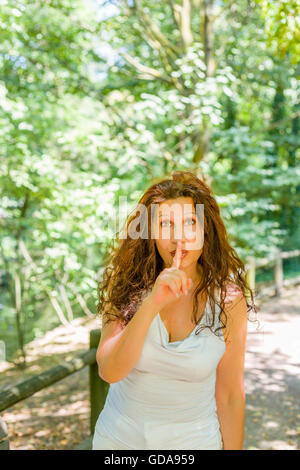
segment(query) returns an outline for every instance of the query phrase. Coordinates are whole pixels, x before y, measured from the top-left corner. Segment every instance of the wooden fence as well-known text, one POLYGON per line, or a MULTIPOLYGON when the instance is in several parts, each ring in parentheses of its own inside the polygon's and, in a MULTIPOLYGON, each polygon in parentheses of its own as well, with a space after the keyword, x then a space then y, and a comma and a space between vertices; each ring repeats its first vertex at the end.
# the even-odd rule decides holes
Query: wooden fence
POLYGON ((276 255, 268 258, 261 258, 257 259, 251 256, 247 258, 246 269, 247 273, 247 277, 250 287, 254 290, 256 286, 256 270, 262 267, 268 266, 273 267, 274 277, 274 282, 269 286, 260 288, 258 292, 256 297, 257 299, 266 296, 272 296, 270 295, 280 296, 283 288, 300 283, 300 276, 297 276, 290 279, 284 279, 283 272, 283 259, 286 259, 300 256, 300 250, 295 250, 288 252, 281 252, 277 250, 276 255))
MULTIPOLYGON (((90 330, 90 339, 89 350, 76 356, 72 359, 50 369, 29 379, 0 392, 0 412, 29 397, 41 390, 88 366, 89 370, 90 415, 90 436, 73 450, 84 450, 92 448, 92 439, 97 419, 104 406, 107 394, 110 384, 106 382, 99 376, 98 367, 96 360, 96 353, 101 334, 101 329, 90 330)), ((300 275, 285 281, 283 277, 283 259, 300 256, 300 250, 295 250, 290 252, 283 252, 277 251, 276 256, 257 260, 253 257, 248 257, 246 265, 247 277, 250 287, 255 290, 255 284, 256 270, 261 267, 269 265, 274 267, 274 283, 268 287, 260 289, 255 298, 273 295, 280 297, 283 287, 293 285, 300 283, 300 275)), ((0 416, 0 450, 9 450, 9 440, 7 427, 3 419, 0 416)))
MULTIPOLYGON (((36 375, 31 378, 0 392, 0 412, 29 397, 41 390, 77 372, 87 366, 89 367, 89 383, 90 405, 90 437, 83 444, 83 448, 87 448, 91 447, 91 440, 98 416, 104 405, 109 386, 109 383, 105 382, 99 375, 96 359, 96 353, 101 334, 101 329, 90 330, 90 348, 89 350, 77 355, 72 359, 36 375)), ((3 419, 0 416, 0 450, 9 450, 9 443, 7 427, 3 419)), ((82 449, 82 444, 77 447, 82 449)))

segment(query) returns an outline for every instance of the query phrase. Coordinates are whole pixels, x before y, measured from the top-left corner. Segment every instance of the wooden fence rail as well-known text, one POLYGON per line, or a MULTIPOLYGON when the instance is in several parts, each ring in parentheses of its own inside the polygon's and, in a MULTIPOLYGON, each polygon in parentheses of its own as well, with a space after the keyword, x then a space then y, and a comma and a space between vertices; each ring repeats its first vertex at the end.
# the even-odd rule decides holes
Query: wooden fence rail
MULTIPOLYGON (((29 397, 41 390, 88 366, 89 370, 90 417, 90 436, 75 448, 75 450, 91 449, 93 436, 96 422, 99 415, 104 406, 110 384, 106 382, 100 377, 96 360, 96 353, 101 335, 101 329, 90 330, 90 339, 89 350, 76 356, 72 359, 52 368, 49 369, 42 373, 0 392, 0 412, 29 397)), ((276 255, 270 258, 262 258, 257 260, 253 257, 248 257, 246 264, 246 276, 250 286, 254 291, 255 285, 256 270, 261 267, 269 265, 274 265, 274 283, 266 288, 261 289, 256 296, 258 298, 267 295, 275 294, 276 296, 280 296, 284 286, 296 284, 300 283, 300 276, 287 280, 283 280, 283 264, 282 259, 300 256, 300 250, 296 250, 288 252, 280 252, 278 249, 276 255)), ((9 450, 9 441, 7 427, 3 419, 0 416, 0 450, 9 450)))
POLYGON ((52 368, 47 370, 44 372, 22 382, 4 391, 0 392, 0 412, 11 406, 33 395, 39 391, 55 383, 76 372, 95 361, 96 350, 93 349, 76 356, 72 359, 52 368))
MULTIPOLYGON (((101 329, 90 330, 90 349, 59 365, 49 369, 44 372, 0 392, 0 412, 33 395, 39 391, 77 372, 87 366, 89 366, 89 382, 90 404, 90 436, 84 446, 90 446, 92 437, 97 419, 104 405, 109 386, 109 383, 105 382, 99 375, 96 359, 96 353, 101 334, 101 329)), ((9 450, 9 442, 8 438, 7 427, 3 419, 0 416, 0 450, 9 450)))
POLYGON ((267 258, 262 258, 256 259, 253 256, 249 256, 245 265, 247 274, 247 278, 250 286, 254 291, 256 285, 255 281, 256 275, 256 270, 262 267, 268 266, 273 266, 274 272, 274 283, 269 286, 260 289, 256 297, 258 299, 262 297, 274 294, 280 297, 283 287, 287 287, 291 285, 294 285, 300 282, 300 276, 297 276, 291 279, 284 279, 283 272, 283 259, 286 259, 300 256, 300 250, 295 250, 288 252, 280 252, 280 250, 277 250, 274 256, 267 258))

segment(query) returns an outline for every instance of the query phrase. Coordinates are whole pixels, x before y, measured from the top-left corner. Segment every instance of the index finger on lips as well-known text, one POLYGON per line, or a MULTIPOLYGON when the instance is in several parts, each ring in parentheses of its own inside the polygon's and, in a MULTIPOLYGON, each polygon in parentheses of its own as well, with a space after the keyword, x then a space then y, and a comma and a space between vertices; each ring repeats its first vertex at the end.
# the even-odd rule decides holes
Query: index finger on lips
POLYGON ((173 260, 172 267, 179 269, 181 263, 182 247, 181 242, 178 242, 177 245, 176 252, 173 260))
POLYGON ((178 288, 180 294, 186 294, 188 291, 188 279, 186 274, 184 271, 178 270, 179 271, 174 271, 170 273, 170 276, 174 278, 178 288))
POLYGON ((180 271, 181 289, 182 294, 183 294, 187 295, 188 291, 188 279, 186 273, 184 271, 180 271))

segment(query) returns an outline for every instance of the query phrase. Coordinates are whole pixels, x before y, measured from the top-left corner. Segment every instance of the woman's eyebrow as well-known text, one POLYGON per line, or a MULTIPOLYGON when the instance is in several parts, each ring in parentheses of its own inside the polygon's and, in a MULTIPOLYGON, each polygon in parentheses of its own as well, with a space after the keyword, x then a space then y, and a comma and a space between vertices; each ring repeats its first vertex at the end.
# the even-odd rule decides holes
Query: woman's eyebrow
MULTIPOLYGON (((184 216, 188 215, 193 214, 191 215, 196 215, 196 213, 194 212, 190 212, 183 215, 186 215, 184 216)), ((169 214, 160 214, 159 217, 171 215, 169 214)))

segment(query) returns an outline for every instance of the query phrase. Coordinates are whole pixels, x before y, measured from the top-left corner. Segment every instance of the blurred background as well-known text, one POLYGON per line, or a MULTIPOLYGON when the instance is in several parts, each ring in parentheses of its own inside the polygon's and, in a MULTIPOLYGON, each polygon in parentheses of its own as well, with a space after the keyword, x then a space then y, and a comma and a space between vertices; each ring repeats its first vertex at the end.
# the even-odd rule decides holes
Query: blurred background
POLYGON ((232 244, 249 269, 249 277, 262 305, 262 330, 249 333, 247 426, 245 449, 295 449, 299 443, 299 369, 296 354, 299 344, 295 334, 299 319, 300 250, 299 200, 300 188, 299 145, 300 103, 299 74, 300 68, 299 5, 296 0, 166 0, 162 2, 147 0, 42 0, 0 1, 0 7, 0 293, 0 385, 2 392, 2 416, 7 423, 11 449, 55 449, 72 448, 88 436, 90 407, 88 367, 80 368, 57 384, 39 391, 25 400, 7 399, 10 388, 89 349, 89 331, 101 327, 96 317, 97 287, 103 268, 103 257, 116 233, 114 216, 120 209, 120 197, 126 197, 128 213, 134 208, 145 189, 156 179, 174 170, 189 169, 209 183, 214 191, 232 244), (264 398, 275 407, 267 416, 264 398))

